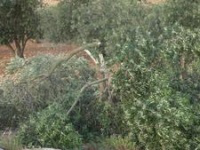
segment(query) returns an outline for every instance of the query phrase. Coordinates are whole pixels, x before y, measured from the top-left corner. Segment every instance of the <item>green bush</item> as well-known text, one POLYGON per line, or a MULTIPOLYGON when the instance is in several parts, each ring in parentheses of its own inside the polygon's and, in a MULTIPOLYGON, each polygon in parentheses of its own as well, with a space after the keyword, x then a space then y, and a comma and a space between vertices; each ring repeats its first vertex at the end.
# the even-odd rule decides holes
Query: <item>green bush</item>
POLYGON ((163 15, 166 24, 169 25, 179 24, 181 26, 192 29, 197 28, 199 28, 200 18, 200 11, 199 13, 200 4, 199 0, 194 0, 190 1, 186 0, 170 0, 168 1, 167 2, 165 6, 164 4, 164 17, 163 15))
POLYGON ((22 68, 25 64, 25 60, 21 58, 17 57, 18 58, 12 58, 9 63, 6 67, 6 71, 8 74, 12 74, 17 72, 19 69, 20 68, 22 68))
MULTIPOLYGON (((195 133, 199 133, 199 129, 197 124, 199 124, 199 119, 197 119, 198 113, 197 109, 194 109, 199 107, 199 103, 192 104, 187 93, 181 93, 171 88, 169 84, 171 82, 167 78, 159 73, 154 73, 152 72, 147 81, 150 80, 149 85, 145 83, 142 87, 132 87, 132 91, 128 91, 125 86, 120 86, 123 90, 127 91, 122 94, 123 105, 126 116, 127 122, 131 129, 130 135, 138 148, 145 149, 194 149, 199 147, 199 136, 195 133), (147 90, 149 88, 152 90, 147 90)), ((142 83, 143 78, 141 78, 136 80, 141 82, 138 83, 142 83)))
MULTIPOLYGON (((45 116, 45 110, 55 102, 58 104, 62 112, 66 115, 65 111, 69 110, 72 104, 77 97, 80 90, 84 85, 90 81, 95 80, 93 69, 90 69, 84 59, 80 58, 80 59, 75 58, 67 62, 63 62, 63 64, 57 68, 53 74, 44 80, 41 80, 41 75, 48 75, 55 62, 57 62, 64 57, 62 56, 54 57, 50 55, 41 55, 28 59, 22 63, 13 63, 19 60, 12 60, 8 67, 7 66, 8 78, 14 75, 14 80, 10 79, 5 81, 2 85, 3 95, 0 99, 1 101, 0 105, 2 109, 0 109, 0 119, 2 127, 17 127, 28 120, 29 116, 36 116, 41 113, 45 116)), ((124 113, 118 102, 114 104, 104 101, 98 101, 98 91, 96 87, 90 87, 80 96, 80 101, 68 117, 68 121, 72 126, 83 138, 83 142, 86 142, 100 138, 107 137, 113 134, 120 134, 127 135, 128 129, 124 120, 124 113)), ((30 127, 23 131, 27 133, 22 140, 26 145, 32 143, 35 145, 41 145, 41 142, 34 143, 37 139, 34 137, 38 134, 33 125, 33 132, 30 127)), ((44 126, 43 130, 48 130, 48 126, 44 126)), ((54 144, 52 140, 46 143, 49 144, 54 144)))
POLYGON ((12 135, 8 135, 10 136, 1 136, 0 143, 0 147, 7 150, 22 150, 22 148, 23 148, 20 140, 16 137, 12 135))
POLYGON ((48 7, 44 7, 38 12, 40 12, 41 22, 41 28, 43 32, 43 38, 49 40, 53 42, 71 42, 76 35, 77 34, 76 30, 72 29, 72 12, 77 9, 80 5, 85 4, 87 4, 89 0, 80 0, 82 1, 76 0, 70 0, 72 1, 63 0, 56 6, 48 7))
POLYGON ((64 150, 69 149, 80 147, 82 141, 81 137, 78 133, 73 127, 73 126, 70 122, 68 117, 60 104, 52 104, 47 108, 38 113, 34 116, 29 118, 31 119, 26 123, 27 124, 21 126, 21 128, 19 132, 19 137, 22 141, 23 144, 29 147, 48 147, 59 148, 64 150))
POLYGON ((119 103, 115 104, 112 104, 108 102, 100 101, 98 99, 94 99, 92 100, 87 98, 83 98, 83 99, 79 105, 79 111, 74 113, 71 118, 71 120, 76 130, 78 130, 81 135, 82 135, 84 142, 96 141, 97 140, 102 138, 109 137, 114 134, 119 135, 127 135, 129 130, 127 127, 124 117, 124 114, 122 109, 119 103))
POLYGON ((111 137, 106 139, 103 141, 103 145, 105 145, 106 146, 108 150, 136 150, 136 146, 135 145, 132 141, 131 138, 127 137, 115 136, 111 136, 111 137))
MULTIPOLYGON (((69 62, 65 62, 54 71, 48 78, 42 79, 41 75, 48 75, 51 69, 54 65, 53 64, 63 58, 63 56, 54 57, 50 55, 40 55, 26 60, 26 65, 21 66, 21 62, 16 69, 16 63, 11 63, 16 60, 13 60, 7 68, 13 73, 7 76, 7 80, 2 83, 1 88, 3 92, 0 103, 1 110, 0 120, 4 120, 1 122, 5 122, 6 126, 11 122, 10 126, 15 127, 21 121, 26 120, 29 114, 39 111, 43 109, 54 102, 64 103, 68 110, 74 100, 77 96, 77 92, 88 82, 94 79, 94 73, 87 64, 85 60, 81 58, 79 59, 73 59, 69 62)), ((86 92, 86 95, 93 95, 94 88, 86 92)), ((5 124, 1 124, 2 126, 5 124)))
POLYGON ((61 40, 59 28, 58 13, 58 8, 54 6, 50 7, 45 7, 40 9, 39 12, 41 20, 40 21, 40 26, 42 33, 42 38, 45 39, 50 40, 48 41, 53 41, 57 42, 61 40))
POLYGON ((115 1, 111 0, 107 0, 99 1, 101 0, 96 0, 94 1, 90 1, 89 3, 81 5, 78 9, 74 10, 73 13, 72 26, 75 31, 76 29, 78 33, 77 36, 76 36, 79 42, 89 42, 93 41, 97 39, 101 42, 101 45, 99 49, 101 53, 108 56, 115 52, 114 50, 118 48, 119 49, 119 45, 123 43, 124 41, 128 40, 126 34, 133 31, 135 27, 134 26, 139 23, 136 20, 137 16, 132 15, 134 9, 138 10, 136 6, 131 1, 127 0, 121 1, 119 0, 115 1))
MULTIPOLYGON (((131 129, 131 135, 133 141, 139 149, 199 149, 199 129, 198 127, 199 123, 198 114, 199 102, 193 103, 195 94, 196 86, 190 87, 195 81, 198 86, 198 77, 193 83, 189 75, 199 76, 194 72, 192 64, 198 61, 199 42, 198 29, 192 29, 175 24, 168 26, 162 22, 160 24, 161 32, 156 32, 155 28, 147 28, 151 23, 146 26, 138 27, 132 35, 132 40, 126 42, 124 47, 122 47, 119 59, 118 60, 121 64, 119 71, 115 74, 114 81, 114 87, 117 93, 121 98, 126 116, 127 121, 131 129)), ((150 14, 146 19, 152 18, 155 14, 150 14)), ((158 11, 163 11, 159 7, 158 11)))

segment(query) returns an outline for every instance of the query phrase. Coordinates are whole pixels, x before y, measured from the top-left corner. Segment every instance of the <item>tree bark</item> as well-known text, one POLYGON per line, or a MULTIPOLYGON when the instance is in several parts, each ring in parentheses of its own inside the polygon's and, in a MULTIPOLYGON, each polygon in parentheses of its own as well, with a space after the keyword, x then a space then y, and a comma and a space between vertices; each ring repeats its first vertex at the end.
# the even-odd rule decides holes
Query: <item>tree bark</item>
POLYGON ((15 55, 16 53, 16 57, 19 57, 24 59, 24 53, 25 45, 22 40, 22 44, 21 45, 19 40, 15 40, 16 51, 15 55))
POLYGON ((16 56, 24 59, 24 55, 23 48, 17 48, 16 51, 16 56))

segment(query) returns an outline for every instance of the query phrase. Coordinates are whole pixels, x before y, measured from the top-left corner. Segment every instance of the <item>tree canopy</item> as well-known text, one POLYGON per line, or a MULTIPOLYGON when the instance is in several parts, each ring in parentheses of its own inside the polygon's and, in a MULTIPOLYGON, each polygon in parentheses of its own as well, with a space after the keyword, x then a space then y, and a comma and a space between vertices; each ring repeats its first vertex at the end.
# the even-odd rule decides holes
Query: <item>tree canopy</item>
POLYGON ((39 29, 39 18, 37 14, 37 8, 40 4, 39 0, 1 0, 0 3, 0 44, 3 44, 8 46, 16 56, 23 58, 24 56, 24 52, 26 44, 29 39, 34 38, 38 35, 39 29))

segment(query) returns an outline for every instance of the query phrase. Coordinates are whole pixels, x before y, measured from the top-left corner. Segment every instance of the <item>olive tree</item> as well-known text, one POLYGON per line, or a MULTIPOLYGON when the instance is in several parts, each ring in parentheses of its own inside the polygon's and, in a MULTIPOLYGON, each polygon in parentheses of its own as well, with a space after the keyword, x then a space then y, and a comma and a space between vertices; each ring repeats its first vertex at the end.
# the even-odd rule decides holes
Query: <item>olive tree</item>
POLYGON ((41 1, 37 0, 1 0, 0 3, 0 43, 9 47, 15 55, 19 57, 24 58, 24 52, 26 44, 29 39, 34 38, 38 35, 39 31, 39 17, 37 14, 37 9, 41 1))

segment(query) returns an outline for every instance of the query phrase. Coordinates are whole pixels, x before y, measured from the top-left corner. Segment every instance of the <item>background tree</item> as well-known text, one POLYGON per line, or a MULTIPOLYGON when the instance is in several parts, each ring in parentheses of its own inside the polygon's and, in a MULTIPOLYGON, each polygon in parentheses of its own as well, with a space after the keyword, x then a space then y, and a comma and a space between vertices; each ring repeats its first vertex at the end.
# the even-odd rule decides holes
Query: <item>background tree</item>
POLYGON ((39 18, 37 14, 37 9, 40 3, 39 0, 1 0, 0 3, 0 43, 9 47, 15 55, 19 57, 24 58, 24 52, 26 44, 29 39, 34 38, 38 35, 39 31, 39 18))

